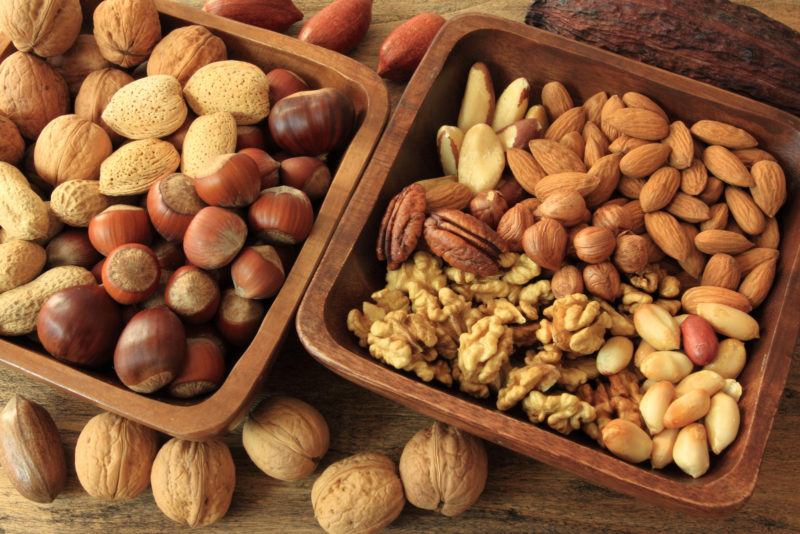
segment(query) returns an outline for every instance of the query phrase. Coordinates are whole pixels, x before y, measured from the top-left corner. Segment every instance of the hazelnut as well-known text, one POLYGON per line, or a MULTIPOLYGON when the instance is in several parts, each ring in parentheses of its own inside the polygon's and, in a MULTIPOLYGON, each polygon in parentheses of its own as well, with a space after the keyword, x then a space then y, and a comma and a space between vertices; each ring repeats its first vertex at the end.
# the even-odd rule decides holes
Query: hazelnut
POLYGON ((278 185, 280 163, 274 159, 266 151, 256 148, 245 148, 238 151, 240 154, 244 154, 251 158, 256 163, 261 181, 261 189, 267 189, 278 185))
POLYGON ((243 247, 247 234, 247 226, 241 218, 231 211, 219 207, 209 206, 199 211, 192 220, 186 231, 183 244, 186 257, 191 263, 203 269, 217 269, 230 263, 243 247))
POLYGON ((592 225, 594 226, 606 228, 616 235, 625 230, 630 230, 632 226, 628 210, 624 207, 617 204, 610 204, 608 203, 596 209, 592 217, 592 225))
POLYGON ((132 499, 142 493, 149 485, 151 468, 158 449, 158 434, 149 428, 111 413, 103 413, 91 418, 79 435, 75 448, 75 470, 81 485, 88 494, 95 498, 118 501, 132 499))
POLYGON ((225 377, 226 369, 222 350, 218 344, 211 339, 202 337, 193 338, 189 336, 183 365, 181 370, 169 386, 169 393, 174 397, 185 399, 196 397, 217 389, 222 383, 225 377))
POLYGON ((192 324, 201 324, 210 321, 216 313, 220 302, 220 291, 216 281, 207 273, 194 266, 183 266, 176 270, 169 279, 165 289, 165 301, 168 307, 186 322, 192 324))
POLYGON ((516 205, 525 195, 525 191, 513 176, 505 176, 499 181, 495 189, 502 194, 503 197, 506 201, 509 207, 516 205))
POLYGON ((282 99, 295 93, 308 90, 309 86, 300 76, 293 72, 282 68, 277 68, 268 72, 266 76, 269 83, 269 100, 273 105, 282 99))
POLYGON ((151 484, 154 499, 160 510, 173 521, 193 527, 210 525, 225 516, 230 505, 235 485, 235 466, 228 446, 220 440, 212 440, 204 442, 187 441, 174 438, 162 446, 155 459, 151 474, 151 484))
POLYGON ((406 497, 411 504, 419 508, 437 511, 446 516, 451 517, 458 515, 470 508, 479 498, 485 487, 488 472, 487 457, 482 441, 455 428, 435 422, 433 426, 422 430, 413 436, 406 445, 400 458, 399 469, 406 497))
POLYGON ((165 296, 167 284, 175 271, 169 270, 161 269, 159 279, 156 290, 145 300, 138 304, 139 309, 148 309, 167 305, 165 296))
POLYGON ((619 273, 612 263, 608 262, 586 265, 583 270, 583 278, 586 289, 591 294, 604 300, 611 301, 615 300, 620 293, 621 283, 619 273))
POLYGON ((310 91, 301 91, 285 97, 274 103, 268 118, 269 129, 272 139, 283 149, 293 155, 317 156, 328 153, 344 144, 350 134, 354 124, 355 115, 353 105, 349 98, 337 89, 331 87, 310 91))
POLYGON ((499 191, 492 190, 477 193, 470 202, 469 206, 469 210, 472 215, 494 229, 498 224, 503 215, 508 209, 508 205, 504 197, 499 191))
POLYGON ((158 286, 160 271, 157 258, 151 249, 143 245, 132 243, 119 246, 108 255, 103 264, 101 274, 102 282, 105 289, 112 298, 121 304, 125 305, 139 303, 151 296, 158 286))
POLYGON ((47 260, 47 264, 50 268, 59 266, 72 265, 90 268, 100 259, 100 255, 92 245, 89 239, 87 231, 82 229, 75 229, 73 230, 67 230, 55 236, 48 244, 46 248, 47 260))
POLYGON ((567 234, 563 226, 557 221, 548 217, 544 217, 524 231, 522 243, 526 255, 539 265, 547 269, 556 270, 560 268, 565 256, 567 241, 567 234))
POLYGON ((591 226, 582 229, 575 234, 572 241, 575 248, 575 252, 578 258, 588 263, 600 263, 606 261, 613 252, 616 245, 616 240, 612 231, 603 227, 591 226))
POLYGON ((241 297, 252 299, 263 299, 272 297, 279 291, 285 280, 284 268, 275 248, 269 245, 246 247, 233 263, 231 267, 231 276, 235 289, 236 294, 241 297))
POLYGON ((186 259, 182 249, 181 244, 175 242, 160 240, 151 247, 158 260, 159 266, 162 270, 167 270, 172 271, 185 264, 186 259))
POLYGON ((248 455, 258 468, 268 475, 279 480, 290 481, 298 480, 311 474, 327 451, 329 446, 329 431, 327 423, 322 416, 314 407, 300 400, 288 397, 275 397, 263 401, 250 413, 243 426, 242 441, 248 455))
POLYGON ((345 534, 355 532, 375 533, 381 531, 398 517, 405 504, 403 487, 394 462, 385 455, 377 453, 360 453, 331 464, 316 480, 311 490, 311 499, 316 519, 324 530, 331 534, 345 534))
POLYGON ((227 207, 242 207, 250 205, 258 196, 261 189, 261 178, 258 167, 253 159, 244 154, 235 153, 218 156, 194 175, 194 185, 199 197, 209 205, 227 207))
POLYGON ((114 354, 114 368, 121 382, 134 391, 141 393, 151 393, 165 386, 175 378, 182 368, 186 346, 184 329, 179 318, 167 308, 163 306, 138 312, 132 317, 123 330, 118 340, 114 354))
POLYGON ((118 247, 124 244, 137 243, 148 245, 152 238, 152 232, 148 216, 144 209, 134 206, 121 204, 110 206, 90 220, 88 228, 88 238, 96 250, 105 256, 118 247))
POLYGON ((517 204, 504 213, 497 225, 497 233, 499 237, 509 244, 510 250, 519 252, 523 250, 522 245, 522 240, 525 230, 534 224, 534 214, 522 204, 517 204))
POLYGON ((642 210, 639 200, 631 200, 623 206, 627 214, 627 220, 630 230, 637 234, 643 234, 646 230, 644 220, 644 213, 642 210))
POLYGON ((551 289, 555 297, 559 298, 577 293, 583 293, 584 289, 584 285, 582 276, 580 270, 576 267, 572 265, 565 265, 554 273, 551 282, 551 289))
POLYGON ((56 358, 76 364, 94 367, 102 366, 110 362, 116 342, 122 328, 122 321, 119 306, 113 301, 102 287, 90 285, 84 285, 64 289, 53 294, 45 301, 38 315, 36 329, 38 337, 46 351, 56 358))
POLYGON ((614 254, 614 263, 623 273, 634 273, 642 270, 648 264, 648 244, 644 237, 634 234, 625 234, 618 235, 616 248, 614 254))
POLYGON ((331 185, 331 173, 323 161, 315 157, 303 156, 284 159, 280 164, 279 176, 281 184, 301 190, 313 201, 323 199, 331 185))
POLYGON ((249 225, 256 234, 272 243, 281 244, 294 244, 304 241, 309 234, 313 225, 314 215, 310 200, 305 193, 295 188, 286 186, 279 186, 262 191, 260 197, 250 207, 248 214, 249 225))
POLYGON ((8 402, 0 414, 0 461, 8 479, 22 496, 34 502, 43 503, 52 502, 63 490, 66 482, 67 472, 64 451, 57 428, 50 414, 41 406, 19 395, 15 395, 8 402))
POLYGON ((195 186, 192 179, 182 173, 175 173, 160 179, 150 187, 147 197, 147 212, 153 225, 158 233, 165 239, 171 241, 181 241, 192 219, 205 205, 195 190, 195 186))
POLYGON ((216 322, 217 327, 225 339, 233 345, 241 347, 250 344, 260 326, 267 308, 260 300, 249 299, 238 296, 232 288, 223 292, 216 322))

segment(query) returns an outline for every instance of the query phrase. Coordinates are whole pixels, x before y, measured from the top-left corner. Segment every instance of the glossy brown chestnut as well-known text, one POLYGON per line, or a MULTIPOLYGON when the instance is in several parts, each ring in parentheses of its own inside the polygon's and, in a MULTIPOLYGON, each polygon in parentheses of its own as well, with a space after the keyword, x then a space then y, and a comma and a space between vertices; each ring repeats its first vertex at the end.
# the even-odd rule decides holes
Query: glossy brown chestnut
POLYGON ((278 185, 279 169, 281 164, 270 156, 266 151, 254 148, 246 148, 239 151, 240 154, 244 154, 251 158, 256 163, 261 181, 261 189, 266 189, 278 185))
POLYGON ((275 248, 269 245, 246 247, 231 265, 231 276, 236 294, 241 297, 252 299, 264 299, 272 297, 279 291, 285 280, 285 275, 282 262, 275 248))
POLYGON ((271 136, 275 143, 290 154, 316 156, 327 153, 343 145, 351 133, 354 121, 354 108, 348 97, 334 87, 295 93, 278 101, 273 107, 269 115, 268 120, 271 136))
POLYGON ((186 322, 192 324, 200 324, 210 321, 216 313, 220 303, 220 292, 217 283, 209 274, 194 266, 183 266, 173 273, 166 285, 165 292, 165 300, 168 307, 186 322))
POLYGON ((92 245, 97 251, 106 256, 113 250, 121 245, 131 243, 138 243, 148 245, 152 239, 152 231, 148 216, 142 207, 120 204, 111 206, 91 219, 88 228, 88 236, 92 245))
POLYGON ((183 242, 184 252, 188 261, 196 266, 207 270, 220 268, 230 263, 243 247, 247 234, 247 226, 241 217, 230 211, 219 207, 209 206, 201 210, 194 218, 187 229, 183 242))
POLYGON ((192 179, 182 173, 176 173, 160 179, 150 187, 146 200, 147 212, 156 231, 165 239, 171 241, 181 241, 189 224, 196 213, 205 206, 195 190, 192 179))
POLYGON ((66 230, 54 237, 48 244, 46 248, 47 262, 48 267, 53 267, 69 265, 79 266, 89 268, 99 261, 101 257, 92 245, 89 239, 87 230, 81 229, 73 229, 71 230, 66 230))
POLYGON ((102 266, 101 277, 104 288, 112 298, 120 304, 127 305, 142 302, 149 298, 157 289, 160 277, 160 270, 156 256, 149 247, 135 243, 129 243, 116 248, 107 256, 102 266))
POLYGON ((174 242, 162 240, 158 240, 151 248, 158 258, 159 266, 162 270, 168 270, 172 271, 185 264, 186 260, 181 244, 174 242))
POLYGON ((269 100, 272 106, 280 100, 292 94, 299 92, 308 90, 309 86, 300 76, 293 72, 282 68, 277 68, 268 72, 266 76, 269 83, 269 100))
POLYGON ((226 372, 225 363, 222 351, 211 339, 200 337, 196 338, 188 337, 186 351, 182 368, 168 389, 171 396, 184 399, 195 397, 212 391, 218 388, 224 380, 226 372))
POLYGON ((39 313, 37 320, 37 333, 40 341, 47 352, 56 358, 83 366, 98 367, 110 363, 116 342, 122 328, 122 320, 119 306, 111 299, 103 288, 99 286, 86 285, 67 288, 55 293, 46 300, 39 313))
POLYGON ((258 126, 247 125, 237 126, 237 138, 236 147, 237 151, 247 148, 255 148, 263 150, 265 147, 265 137, 262 128, 258 126))
POLYGON ((140 311, 132 317, 121 333, 114 352, 114 369, 122 383, 134 391, 141 393, 151 393, 160 389, 170 383, 179 373, 183 364, 186 347, 186 340, 184 328, 179 318, 164 306, 140 311))
POLYGON ((301 190, 313 201, 324 198, 331 184, 331 174, 325 163, 318 158, 307 156, 300 156, 286 159, 281 162, 279 172, 281 184, 293 187, 301 190))
POLYGON ((106 258, 103 258, 92 267, 91 271, 94 277, 98 284, 102 284, 102 268, 106 258))
POLYGON ((312 205, 307 195, 298 189, 287 186, 279 186, 262 191, 261 195, 250 207, 248 214, 249 227, 258 235, 271 243, 282 244, 295 244, 306 239, 312 228, 314 215, 312 205))
POLYGON ((218 156, 208 165, 195 175, 194 186, 200 198, 209 205, 225 207, 244 207, 252 203, 258 196, 261 189, 261 176, 257 165, 254 160, 245 154, 233 153, 218 156))
POLYGON ((266 311, 266 306, 262 301, 240 297, 236 295, 234 289, 228 289, 223 292, 216 322, 216 326, 226 341, 236 346, 241 347, 248 345, 254 337, 261 323, 266 311))

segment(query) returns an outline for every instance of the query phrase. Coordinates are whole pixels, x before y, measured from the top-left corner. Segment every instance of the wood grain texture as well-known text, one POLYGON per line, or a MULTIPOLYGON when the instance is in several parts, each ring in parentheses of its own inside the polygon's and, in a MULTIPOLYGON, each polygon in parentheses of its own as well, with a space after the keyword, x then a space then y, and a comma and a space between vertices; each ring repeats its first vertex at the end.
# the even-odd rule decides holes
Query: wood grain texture
MULTIPOLYGON (((486 490, 477 505, 458 519, 448 519, 407 506, 398 520, 388 529, 393 532, 578 532, 590 530, 609 532, 795 532, 800 531, 800 494, 797 481, 800 459, 796 453, 797 429, 800 424, 800 365, 794 362, 772 430, 754 497, 741 511, 724 519, 710 519, 666 511, 593 485, 574 476, 494 446, 489 446, 490 476, 486 490)), ((398 459, 405 441, 430 420, 342 380, 315 363, 291 336, 265 385, 266 392, 295 395, 319 407, 332 428, 332 446, 323 466, 357 451, 377 450, 398 459)), ((127 503, 101 503, 86 496, 71 471, 67 491, 51 505, 40 506, 20 498, 5 477, 0 474, 0 533, 163 532, 176 527, 158 511, 149 492, 127 503)), ((243 452, 238 431, 225 438, 233 450, 237 473, 237 486, 231 511, 223 521, 203 531, 226 532, 321 532, 313 518, 309 495, 314 476, 296 483, 275 482, 259 472, 243 452)), ((419 11, 432 10, 448 15, 468 11, 488 12, 522 21, 528 1, 494 0, 479 2, 468 0, 447 0, 395 2, 376 0, 372 28, 353 56, 374 69, 380 43, 393 27, 419 11)), ((0 368, 0 403, 18 392, 44 405, 54 416, 67 446, 69 463, 80 428, 98 410, 6 368, 0 368)), ((795 0, 743 1, 800 30, 800 11, 795 0)), ((324 0, 296 1, 307 17, 328 2, 324 0)), ((404 86, 388 83, 395 104, 404 86)), ((800 353, 800 344, 794 350, 795 360, 800 353)))

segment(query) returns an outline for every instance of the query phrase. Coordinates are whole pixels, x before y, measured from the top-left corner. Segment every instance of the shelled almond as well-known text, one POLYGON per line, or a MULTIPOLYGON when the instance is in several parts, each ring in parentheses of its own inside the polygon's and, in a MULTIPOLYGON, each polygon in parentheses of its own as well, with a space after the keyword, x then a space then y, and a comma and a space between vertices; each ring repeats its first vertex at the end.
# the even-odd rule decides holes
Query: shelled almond
POLYGON ((496 396, 498 410, 509 410, 519 404, 529 419, 565 434, 580 429, 613 454, 634 464, 647 460, 658 470, 673 462, 692 477, 702 476, 710 467, 709 449, 719 455, 737 436, 742 387, 736 380, 747 360, 746 342, 760 336, 753 310, 768 297, 778 265, 779 230, 774 217, 786 199, 786 179, 778 162, 743 128, 713 120, 686 122, 670 117, 657 102, 634 90, 620 95, 597 91, 581 105, 558 80, 543 84, 538 104, 527 79, 516 79, 505 88, 495 87, 488 65, 476 63, 469 71, 456 126, 442 126, 437 135, 437 152, 447 178, 420 179, 393 198, 380 230, 378 257, 389 261, 385 287, 347 315, 347 326, 376 360, 430 382, 434 380, 482 399, 496 396), (520 120, 535 122, 523 144, 502 134, 520 120))

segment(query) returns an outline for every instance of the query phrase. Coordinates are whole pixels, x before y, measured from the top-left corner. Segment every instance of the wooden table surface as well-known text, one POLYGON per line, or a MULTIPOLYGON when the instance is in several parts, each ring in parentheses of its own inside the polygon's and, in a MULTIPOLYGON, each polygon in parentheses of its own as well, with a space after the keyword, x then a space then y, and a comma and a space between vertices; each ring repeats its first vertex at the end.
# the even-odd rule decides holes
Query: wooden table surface
MULTIPOLYGON (((489 444, 490 471, 486 489, 477 505, 461 516, 452 520, 408 505, 389 530, 397 532, 570 532, 590 530, 605 532, 647 531, 652 532, 800 532, 800 457, 797 453, 797 429, 800 425, 800 365, 794 363, 770 437, 754 496, 740 512, 724 518, 703 518, 661 509, 587 483, 572 475, 489 444)), ((382 451, 397 460, 407 439, 432 421, 351 384, 325 370, 303 351, 292 335, 266 383, 265 392, 297 396, 318 407, 329 423, 332 436, 331 447, 323 466, 358 451, 382 451)), ((131 502, 107 503, 86 496, 72 471, 66 491, 51 505, 37 505, 19 497, 6 478, 0 475, 0 533, 91 532, 161 532, 180 528, 160 513, 149 490, 131 502)), ((296 483, 282 483, 266 477, 251 463, 241 446, 240 431, 227 435, 226 442, 231 446, 237 470, 237 484, 231 508, 224 520, 204 530, 223 532, 321 532, 313 516, 309 494, 315 475, 296 483)), ((377 51, 384 37, 400 22, 421 11, 436 11, 446 16, 468 11, 486 12, 522 21, 527 0, 409 0, 405 1, 375 0, 372 28, 353 56, 373 68, 377 63, 377 51)), ((42 404, 51 412, 61 430, 70 465, 77 435, 88 419, 99 411, 93 406, 61 394, 9 370, 0 367, 0 404, 16 392, 42 404)), ((800 30, 800 2, 796 0, 742 1, 800 30)), ((328 0, 296 0, 297 6, 308 15, 320 9, 328 0)), ((389 84, 394 106, 402 93, 403 85, 389 84)), ((199 6, 203 0, 183 0, 199 6)))

